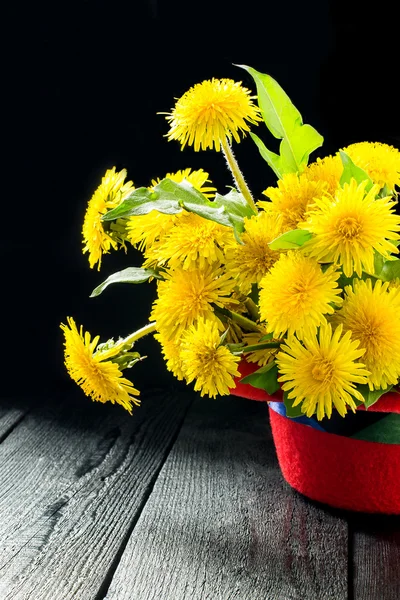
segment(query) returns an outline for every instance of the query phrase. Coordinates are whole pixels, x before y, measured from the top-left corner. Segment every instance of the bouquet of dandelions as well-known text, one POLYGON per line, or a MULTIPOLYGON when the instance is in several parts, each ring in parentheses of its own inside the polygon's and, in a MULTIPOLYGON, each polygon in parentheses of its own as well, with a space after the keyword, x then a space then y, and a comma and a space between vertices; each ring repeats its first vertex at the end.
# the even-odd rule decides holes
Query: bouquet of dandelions
POLYGON ((65 337, 65 364, 69 374, 93 400, 117 402, 131 413, 133 404, 138 405, 138 391, 122 373, 143 359, 133 347, 142 336, 152 333, 160 344, 166 367, 179 379, 193 384, 196 391, 212 397, 229 394, 240 376, 238 367, 241 360, 254 363, 255 370, 245 381, 272 394, 282 387, 287 416, 330 417, 334 407, 341 416, 363 404, 370 406, 385 392, 398 385, 400 374, 400 260, 396 258, 399 240, 400 218, 395 211, 400 174, 400 151, 386 144, 362 141, 309 164, 309 154, 322 145, 323 137, 303 120, 299 112, 273 77, 243 66, 255 81, 257 96, 231 79, 212 79, 195 85, 177 100, 172 112, 165 114, 169 125, 168 138, 193 147, 195 151, 210 149, 223 152, 235 184, 224 196, 216 192, 206 171, 186 168, 136 189, 124 170, 109 169, 88 203, 83 225, 83 252, 88 253, 90 267, 100 266, 103 254, 131 245, 143 252, 143 267, 126 269, 110 276, 91 293, 97 297, 111 284, 156 281, 157 297, 149 311, 149 323, 125 338, 100 344, 70 318, 61 327, 65 337), (256 134, 250 133, 261 154, 277 177, 277 184, 264 190, 262 199, 254 200, 237 163, 230 145, 262 120, 279 144, 279 152, 272 152, 256 134))

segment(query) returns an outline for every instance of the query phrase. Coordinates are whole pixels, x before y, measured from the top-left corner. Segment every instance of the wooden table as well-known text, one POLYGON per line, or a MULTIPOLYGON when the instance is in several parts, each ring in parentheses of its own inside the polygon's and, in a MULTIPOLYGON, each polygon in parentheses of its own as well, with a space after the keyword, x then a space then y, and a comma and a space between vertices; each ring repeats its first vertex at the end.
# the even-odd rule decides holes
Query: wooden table
POLYGON ((359 515, 329 509, 309 501, 290 489, 282 479, 277 463, 268 422, 268 408, 264 404, 233 397, 201 399, 186 388, 176 387, 143 394, 142 405, 131 417, 118 406, 93 404, 76 388, 55 394, 44 403, 37 398, 0 401, 0 600, 218 600, 400 600, 400 518, 359 515))

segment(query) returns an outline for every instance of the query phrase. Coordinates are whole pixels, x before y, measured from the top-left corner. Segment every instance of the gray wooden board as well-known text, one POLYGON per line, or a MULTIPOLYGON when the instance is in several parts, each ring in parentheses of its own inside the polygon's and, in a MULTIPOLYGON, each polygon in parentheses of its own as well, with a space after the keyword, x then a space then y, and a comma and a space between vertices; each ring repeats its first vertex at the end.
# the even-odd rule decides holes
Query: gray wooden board
POLYGON ((26 399, 0 399, 0 443, 24 417, 27 412, 28 412, 30 404, 26 399))
POLYGON ((132 528, 181 423, 190 400, 190 394, 158 392, 142 399, 142 406, 131 416, 118 406, 94 404, 78 392, 79 400, 71 398, 61 407, 56 398, 46 409, 34 410, 16 427, 0 446, 0 600, 92 600, 99 595, 132 528))
POLYGON ((400 517, 372 515, 366 516, 356 515, 351 518, 351 528, 353 535, 353 564, 354 572, 353 576, 354 594, 354 600, 400 600, 400 517))
POLYGON ((282 478, 278 468, 268 422, 266 405, 234 397, 227 397, 214 400, 198 399, 191 409, 128 542, 104 600, 345 600, 348 596, 348 532, 346 520, 310 502, 289 488, 282 478))

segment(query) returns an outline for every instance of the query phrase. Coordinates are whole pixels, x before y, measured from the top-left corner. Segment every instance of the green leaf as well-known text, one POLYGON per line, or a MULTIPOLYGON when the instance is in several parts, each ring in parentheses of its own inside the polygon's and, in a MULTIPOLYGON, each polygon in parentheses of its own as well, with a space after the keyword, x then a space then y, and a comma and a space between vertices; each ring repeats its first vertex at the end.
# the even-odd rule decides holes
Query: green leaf
POLYGON ((390 390, 392 386, 390 386, 384 390, 380 389, 371 391, 368 385, 363 385, 361 384, 357 386, 357 390, 361 393, 365 401, 364 404, 366 408, 368 408, 377 402, 382 395, 386 393, 390 390))
POLYGON ((298 406, 293 406, 293 404, 294 400, 288 398, 288 392, 284 392, 283 401, 285 405, 286 409, 286 415, 289 417, 293 418, 297 417, 304 416, 304 414, 301 410, 301 402, 298 406))
MULTIPOLYGON (((242 194, 235 189, 231 189, 226 195, 216 194, 212 202, 203 196, 201 200, 198 195, 187 198, 182 202, 183 208, 200 216, 203 218, 214 221, 222 225, 233 228, 235 236, 238 242, 242 243, 240 239, 240 235, 244 230, 244 218, 254 216, 254 212, 245 199, 242 194)), ((183 182, 175 185, 181 185, 187 182, 183 182)))
POLYGON ((259 343, 251 345, 247 345, 242 348, 242 353, 244 354, 261 350, 270 349, 275 349, 280 348, 281 342, 269 341, 267 342, 259 343))
POLYGON ((263 156, 268 163, 280 177, 285 173, 301 171, 307 163, 310 153, 323 144, 323 138, 312 126, 303 124, 301 114, 281 87, 271 76, 261 73, 250 67, 243 65, 236 65, 248 71, 256 83, 258 98, 258 102, 265 124, 274 137, 282 140, 280 147, 280 161, 277 160, 278 155, 272 153, 264 147, 263 152, 257 141, 255 140, 263 156))
POLYGON ((270 242, 268 245, 272 250, 289 249, 296 249, 302 246, 306 242, 311 239, 312 233, 306 230, 299 229, 295 229, 282 234, 270 242))
MULTIPOLYGON (((139 188, 133 191, 120 205, 103 216, 102 220, 107 221, 130 216, 134 216, 147 214, 153 210, 167 214, 179 214, 184 208, 192 212, 197 212, 203 206, 203 212, 207 215, 206 218, 210 218, 209 211, 215 211, 217 207, 190 183, 185 180, 179 183, 173 181, 167 178, 165 178, 154 187, 152 192, 146 188, 139 188)), ((222 220, 222 224, 230 226, 227 216, 222 220)))
POLYGON ((384 417, 377 422, 358 432, 351 438, 367 441, 370 441, 391 444, 400 444, 400 415, 392 413, 384 417))
POLYGON ((122 356, 118 356, 113 358, 113 362, 119 365, 121 369, 131 368, 138 362, 140 362, 147 358, 146 356, 142 356, 137 352, 125 352, 122 356))
POLYGON ((227 337, 230 327, 228 326, 226 330, 222 333, 220 337, 219 346, 225 345, 224 344, 224 343, 227 337))
POLYGON ((102 283, 93 290, 90 297, 95 297, 100 295, 110 284, 117 283, 133 283, 137 284, 146 282, 152 277, 159 279, 163 278, 155 271, 151 269, 147 269, 132 267, 130 267, 111 275, 102 283))
POLYGON ((340 185, 343 187, 345 183, 350 183, 351 179, 354 178, 358 184, 362 183, 364 181, 368 181, 365 188, 366 192, 370 191, 373 185, 372 181, 368 174, 362 169, 356 165, 348 155, 344 152, 340 150, 340 156, 344 167, 343 172, 340 179, 340 185))
MULTIPOLYGON (((290 141, 292 146, 295 150, 296 154, 296 159, 301 169, 301 165, 306 166, 308 162, 309 156, 312 152, 323 144, 323 138, 310 124, 303 124, 296 126, 292 132, 290 141)), ((287 143, 287 139, 283 139, 282 144, 287 143)), ((282 149, 281 150, 281 154, 283 154, 282 149)))
POLYGON ((244 69, 254 78, 257 88, 259 106, 266 124, 273 136, 278 139, 282 139, 288 136, 288 133, 293 130, 296 123, 301 123, 302 119, 301 114, 281 87, 271 76, 259 72, 252 68, 245 65, 236 65, 244 69))
POLYGON ((234 189, 225 195, 216 194, 215 199, 211 201, 186 180, 178 183, 166 178, 155 186, 153 192, 145 188, 140 188, 132 192, 119 206, 105 214, 102 219, 106 221, 138 215, 147 214, 153 210, 167 214, 176 214, 184 210, 197 214, 202 217, 233 229, 236 237, 244 231, 244 218, 255 214, 242 195, 234 189))
POLYGON ((278 178, 282 178, 283 174, 293 171, 292 165, 286 163, 283 158, 279 155, 267 149, 264 143, 256 134, 250 132, 250 135, 257 146, 262 157, 272 169, 274 171, 278 178))
POLYGON ((384 263, 382 268, 379 274, 379 278, 385 281, 390 281, 396 278, 400 278, 400 262, 399 258, 394 260, 389 260, 384 263))
POLYGON ((257 305, 258 305, 259 301, 259 289, 257 284, 253 282, 252 287, 249 296, 253 302, 257 305))
POLYGON ((379 278, 377 275, 372 275, 368 273, 364 272, 362 272, 362 274, 361 278, 354 274, 350 277, 346 277, 342 271, 337 281, 339 286, 342 290, 344 290, 346 286, 353 286, 354 281, 367 281, 369 278, 373 283, 373 280, 379 278))
POLYGON ((386 183, 382 189, 381 187, 380 193, 379 191, 378 197, 382 198, 390 196, 394 195, 393 194, 393 193, 390 189, 386 183))
POLYGON ((265 335, 259 339, 259 343, 261 343, 265 341, 269 341, 272 340, 273 336, 273 332, 272 332, 265 335))
POLYGON ((281 388, 277 380, 278 374, 278 369, 274 361, 273 361, 262 367, 253 373, 247 376, 240 380, 240 383, 246 383, 252 385, 252 386, 266 391, 270 395, 272 395, 281 388))
POLYGON ((376 251, 374 251, 374 275, 378 277, 380 277, 385 261, 382 255, 376 251))
POLYGON ((359 280, 358 276, 347 277, 341 272, 339 277, 337 281, 339 287, 343 290, 344 290, 346 286, 353 286, 353 281, 355 280, 359 280))
POLYGON ((130 194, 119 206, 109 211, 102 217, 102 221, 109 221, 121 218, 126 218, 135 215, 143 215, 147 214, 153 210, 167 214, 176 214, 182 212, 182 208, 179 204, 177 198, 167 193, 162 197, 159 192, 153 192, 143 187, 133 190, 130 194))
POLYGON ((244 217, 250 218, 256 214, 249 205, 242 194, 235 189, 231 189, 227 194, 223 195, 216 193, 214 201, 215 206, 219 208, 224 208, 225 212, 228 216, 231 226, 236 229, 241 233, 244 229, 244 217))

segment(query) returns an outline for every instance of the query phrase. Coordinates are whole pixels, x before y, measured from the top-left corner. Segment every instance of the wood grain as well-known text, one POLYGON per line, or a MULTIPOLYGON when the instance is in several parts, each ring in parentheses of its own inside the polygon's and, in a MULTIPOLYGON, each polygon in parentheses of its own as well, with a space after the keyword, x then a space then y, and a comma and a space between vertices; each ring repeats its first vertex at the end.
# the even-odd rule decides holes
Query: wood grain
POLYGON ((367 515, 369 516, 354 515, 351 519, 351 528, 353 539, 353 564, 354 600, 399 600, 400 596, 400 517, 367 515))
POLYGON ((267 407, 263 404, 232 397, 214 400, 198 399, 192 408, 160 474, 126 548, 104 600, 347 600, 347 548, 348 544, 347 525, 344 519, 309 502, 292 490, 283 481, 277 464, 268 424, 267 407))
POLYGON ((0 600, 92 600, 100 594, 134 525, 184 416, 190 398, 187 393, 171 394, 164 391, 142 399, 142 407, 131 416, 117 406, 93 404, 79 394, 79 402, 70 399, 63 407, 56 400, 45 410, 32 411, 0 446, 0 600))
POLYGON ((5 439, 18 423, 22 420, 29 410, 30 404, 26 399, 21 401, 20 399, 0 399, 0 443, 5 439))

